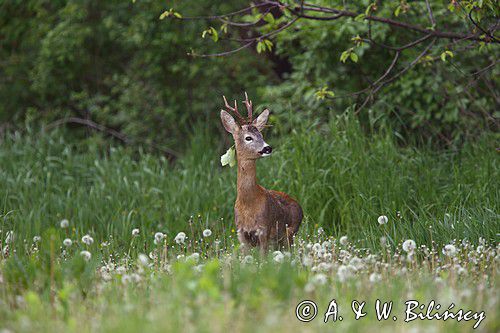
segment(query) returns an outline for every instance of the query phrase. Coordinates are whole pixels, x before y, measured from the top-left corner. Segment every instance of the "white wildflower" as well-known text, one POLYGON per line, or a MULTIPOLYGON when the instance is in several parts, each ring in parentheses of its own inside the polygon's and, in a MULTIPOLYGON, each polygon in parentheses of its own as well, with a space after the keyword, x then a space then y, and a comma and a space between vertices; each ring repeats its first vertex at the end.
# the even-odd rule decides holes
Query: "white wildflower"
POLYGON ((40 242, 41 240, 41 236, 37 236, 39 235, 33 237, 33 242, 36 243, 40 242))
POLYGON ((134 228, 132 231, 132 236, 135 237, 139 236, 140 231, 139 228, 134 228))
POLYGON ((313 260, 308 256, 303 256, 302 260, 302 264, 307 267, 311 266, 313 262, 313 260))
POLYGON ((456 247, 455 246, 451 244, 446 244, 448 245, 445 245, 442 251, 442 253, 449 257, 454 257, 456 255, 457 251, 456 247))
POLYGON ((163 240, 165 237, 165 235, 161 232, 157 232, 156 234, 155 232, 154 239, 154 244, 157 245, 161 244, 163 240))
POLYGON ((91 236, 87 234, 88 235, 83 236, 82 238, 82 242, 87 245, 91 245, 94 241, 92 237, 91 236))
POLYGON ((326 275, 320 273, 313 276, 312 281, 313 283, 318 285, 322 285, 326 284, 327 280, 327 279, 326 275))
POLYGON ((118 266, 115 271, 116 271, 117 274, 122 275, 126 273, 126 267, 122 266, 118 266))
POLYGON ((70 247, 72 244, 72 240, 68 238, 67 238, 63 240, 63 245, 67 247, 70 247))
POLYGON ((198 264, 200 265, 197 265, 193 267, 194 271, 199 272, 197 273, 201 273, 203 271, 204 265, 202 264, 198 264))
POLYGON ((205 229, 203 232, 203 237, 210 237, 212 235, 212 231, 209 229, 205 229))
POLYGON ((342 236, 339 241, 341 245, 346 246, 348 244, 348 240, 347 236, 342 236))
POLYGON ((242 263, 245 264, 251 264, 255 261, 254 260, 253 256, 249 255, 247 255, 243 258, 242 263))
POLYGON ((148 266, 149 262, 149 259, 147 255, 142 253, 141 252, 138 256, 138 261, 140 265, 145 267, 148 266))
POLYGON ((186 234, 183 232, 179 232, 175 237, 174 239, 177 244, 184 244, 186 238, 186 234))
POLYGON ((319 252, 321 249, 321 245, 319 243, 315 243, 312 248, 314 252, 319 252))
POLYGON ((349 278, 351 274, 350 271, 347 266, 343 265, 342 265, 338 267, 337 275, 338 277, 340 282, 344 282, 349 278))
POLYGON ((60 227, 63 228, 68 228, 69 226, 69 221, 66 219, 64 219, 60 221, 60 227))
POLYGON ((322 235, 324 233, 324 229, 321 227, 319 227, 317 231, 318 235, 322 235))
POLYGON ((381 277, 382 278, 380 274, 376 273, 372 273, 369 278, 369 280, 371 283, 375 283, 381 281, 381 277))
POLYGON ((408 239, 409 240, 405 240, 402 245, 403 250, 408 253, 413 253, 416 248, 416 244, 414 240, 408 239))
POLYGON ((195 252, 196 253, 193 253, 187 257, 187 260, 191 260, 195 262, 198 262, 200 257, 199 253, 195 252))
POLYGON ((82 251, 81 250, 80 254, 83 258, 85 261, 89 261, 91 258, 91 253, 88 251, 84 251, 86 250, 82 251))
POLYGON ((275 251, 273 254, 273 259, 274 261, 279 263, 283 262, 285 258, 284 254, 280 251, 275 251))
POLYGON ((377 220, 380 225, 383 225, 388 223, 388 217, 384 215, 380 216, 378 218, 378 220, 377 220))

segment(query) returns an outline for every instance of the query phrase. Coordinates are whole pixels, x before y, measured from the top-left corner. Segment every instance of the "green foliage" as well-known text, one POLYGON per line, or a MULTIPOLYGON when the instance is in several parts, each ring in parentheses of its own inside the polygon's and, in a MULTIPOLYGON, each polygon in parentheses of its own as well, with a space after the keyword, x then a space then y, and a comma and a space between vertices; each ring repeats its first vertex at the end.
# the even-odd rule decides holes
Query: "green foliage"
MULTIPOLYGON (((285 191, 299 200, 305 213, 303 233, 321 226, 336 237, 345 234, 362 238, 366 245, 377 247, 379 240, 386 232, 378 227, 377 216, 386 215, 393 223, 388 234, 393 244, 410 237, 420 244, 429 244, 430 239, 443 244, 453 238, 494 239, 499 227, 497 215, 500 193, 492 180, 499 177, 495 138, 486 135, 477 145, 467 144, 462 151, 437 153, 432 148, 400 148, 396 143, 398 133, 386 129, 380 134, 365 135, 358 121, 341 118, 322 125, 303 125, 287 135, 278 119, 271 118, 271 132, 263 133, 266 139, 275 149, 272 157, 258 161, 257 169, 259 182, 267 188, 285 191)), ((0 171, 0 215, 5 216, 1 230, 13 230, 30 238, 37 234, 47 238, 44 231, 57 226, 62 218, 71 220, 67 237, 78 240, 88 233, 96 240, 89 250, 107 256, 107 248, 98 246, 104 241, 111 242, 110 248, 122 248, 132 241, 131 230, 136 227, 147 232, 134 240, 138 244, 153 237, 154 232, 161 231, 171 236, 180 231, 188 232, 190 216, 198 236, 205 227, 210 227, 214 233, 234 236, 233 205, 236 193, 236 169, 220 166, 220 156, 227 146, 218 148, 206 141, 206 135, 201 129, 189 145, 189 151, 172 166, 165 159, 144 153, 135 154, 124 148, 103 149, 88 139, 84 145, 66 139, 57 132, 53 136, 13 138, 3 142, 0 156, 4 162, 0 171)), ((76 261, 74 268, 68 268, 71 276, 83 275, 76 261)), ((373 128, 381 126, 374 120, 373 128)))
MULTIPOLYGON (((498 44, 479 42, 473 47, 464 47, 447 39, 438 39, 426 56, 416 62, 417 57, 430 43, 432 39, 402 51, 395 65, 385 78, 398 77, 378 91, 376 95, 370 96, 371 85, 385 74, 394 58, 395 52, 375 44, 365 42, 370 27, 372 39, 378 44, 399 47, 409 43, 423 36, 423 34, 377 22, 367 23, 366 16, 370 15, 394 19, 393 13, 396 20, 433 30, 425 2, 390 1, 382 4, 364 1, 357 4, 349 4, 348 10, 362 14, 353 19, 345 18, 329 21, 301 19, 292 26, 273 37, 275 52, 290 63, 292 70, 281 83, 264 90, 264 99, 270 102, 271 110, 276 111, 294 109, 293 116, 297 122, 304 121, 303 115, 324 119, 347 110, 355 110, 368 99, 368 103, 358 113, 363 126, 368 126, 367 120, 372 116, 376 118, 384 116, 405 140, 412 143, 425 141, 449 145, 460 144, 465 139, 477 137, 483 130, 498 129, 495 113, 496 98, 495 87, 498 83, 499 66, 491 66, 499 56, 498 44), (317 89, 323 86, 335 86, 336 98, 322 104, 315 98, 317 89), (413 68, 404 69, 416 60, 413 68), (489 66, 489 70, 480 71, 489 66)), ((483 25, 490 24, 498 11, 491 1, 474 3, 461 1, 462 5, 452 14, 445 3, 431 3, 434 19, 441 25, 436 28, 453 31, 463 31, 463 25, 471 25, 467 12, 472 9, 474 14, 487 18, 483 25)), ((314 4, 332 7, 342 7, 342 1, 315 1, 314 4)), ((268 32, 266 25, 258 28, 263 32, 268 32)))
MULTIPOLYGON (((246 52, 228 62, 225 58, 194 58, 187 55, 190 48, 208 53, 215 49, 199 36, 209 23, 201 20, 179 22, 183 16, 197 15, 200 11, 209 12, 230 11, 243 5, 241 1, 232 2, 218 1, 202 2, 193 7, 188 3, 180 2, 172 9, 157 1, 146 0, 137 2, 127 1, 83 2, 67 1, 46 2, 34 1, 10 1, 3 3, 0 13, 0 84, 0 121, 18 124, 26 120, 48 122, 68 116, 89 118, 96 122, 118 130, 134 139, 147 144, 159 144, 179 151, 184 148, 185 138, 199 122, 214 130, 218 125, 217 116, 222 94, 231 95, 247 90, 251 96, 255 96, 255 89, 270 80, 263 74, 269 71, 268 65, 246 52)), ((218 32, 213 27, 206 33, 213 41, 218 41, 218 32)))

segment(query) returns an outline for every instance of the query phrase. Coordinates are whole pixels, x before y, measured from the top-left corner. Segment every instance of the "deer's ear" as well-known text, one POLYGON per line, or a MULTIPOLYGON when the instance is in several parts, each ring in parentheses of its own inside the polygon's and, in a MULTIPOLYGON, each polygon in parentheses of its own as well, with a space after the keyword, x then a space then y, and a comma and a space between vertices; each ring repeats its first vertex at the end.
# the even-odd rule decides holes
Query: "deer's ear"
POLYGON ((228 132, 232 134, 236 132, 239 128, 238 124, 236 122, 232 116, 227 112, 223 110, 222 109, 220 115, 222 123, 224 127, 228 132))
POLYGON ((260 131, 264 128, 268 120, 269 115, 269 111, 270 110, 266 109, 251 123, 260 131))

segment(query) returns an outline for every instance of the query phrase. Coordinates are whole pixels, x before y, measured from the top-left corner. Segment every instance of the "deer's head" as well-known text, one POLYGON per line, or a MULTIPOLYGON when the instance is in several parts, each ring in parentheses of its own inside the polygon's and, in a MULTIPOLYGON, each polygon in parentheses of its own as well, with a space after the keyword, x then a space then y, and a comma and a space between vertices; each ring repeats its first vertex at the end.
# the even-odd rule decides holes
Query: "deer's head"
POLYGON ((234 102, 234 107, 230 106, 224 96, 223 97, 227 110, 233 112, 237 119, 233 118, 230 113, 224 110, 221 110, 221 120, 224 127, 228 132, 232 134, 235 144, 238 159, 243 160, 252 160, 271 155, 272 149, 264 140, 261 131, 266 125, 269 115, 269 110, 265 109, 254 121, 252 118, 252 102, 248 100, 247 94, 245 92, 245 101, 243 101, 247 109, 248 117, 244 118, 238 111, 236 99, 234 102))

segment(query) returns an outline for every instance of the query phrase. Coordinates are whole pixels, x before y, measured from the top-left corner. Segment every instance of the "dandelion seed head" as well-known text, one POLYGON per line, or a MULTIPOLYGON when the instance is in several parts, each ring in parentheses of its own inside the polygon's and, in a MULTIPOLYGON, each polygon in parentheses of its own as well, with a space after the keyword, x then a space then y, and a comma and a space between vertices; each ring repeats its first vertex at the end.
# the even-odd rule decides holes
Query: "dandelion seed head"
POLYGON ((180 232, 175 236, 174 241, 178 244, 184 244, 186 238, 186 234, 184 232, 180 232))
POLYGON ((93 244, 94 240, 91 236, 87 234, 82 237, 82 242, 85 244, 91 246, 89 245, 93 244))
POLYGON ((67 247, 70 247, 72 244, 72 240, 68 238, 67 238, 63 240, 63 245, 67 247))
POLYGON ((403 242, 402 247, 404 251, 411 254, 412 253, 413 253, 416 248, 416 244, 414 240, 408 239, 403 242))
POLYGON ((91 258, 91 253, 89 251, 83 250, 85 251, 81 251, 80 254, 83 258, 85 261, 89 261, 91 258))
POLYGON ((203 237, 210 237, 212 235, 212 231, 209 229, 205 229, 203 232, 203 237))
POLYGON ((139 236, 140 231, 139 228, 134 228, 132 231, 132 236, 135 237, 139 236))
POLYGON ((36 236, 33 237, 33 242, 36 243, 40 242, 41 240, 41 236, 36 235, 36 236))
POLYGON ((154 244, 157 245, 161 244, 163 240, 165 237, 165 235, 161 232, 156 232, 154 236, 154 244))
POLYGON ((273 259, 275 262, 282 263, 284 261, 285 257, 285 255, 280 251, 275 251, 273 254, 273 259))
POLYGON ((341 245, 346 246, 348 244, 348 240, 347 236, 342 236, 339 241, 341 245))
POLYGON ((373 272, 375 273, 373 273, 369 276, 369 280, 371 283, 375 283, 381 281, 382 278, 380 274, 373 272))
POLYGON ((198 262, 200 258, 200 254, 196 252, 193 253, 186 258, 188 260, 195 261, 193 262, 198 262))
POLYGON ((377 220, 380 225, 383 225, 388 223, 388 217, 384 215, 380 215, 382 216, 379 216, 377 220))
POLYGON ((64 219, 60 221, 60 227, 64 229, 64 228, 68 228, 69 226, 69 221, 66 219, 64 219))
POLYGON ((445 245, 442 251, 443 254, 449 257, 454 257, 456 255, 457 251, 456 247, 452 244, 449 244, 445 245))
POLYGON ((138 256, 138 262, 141 266, 146 267, 147 267, 149 263, 149 259, 147 255, 142 253, 141 252, 138 256))

